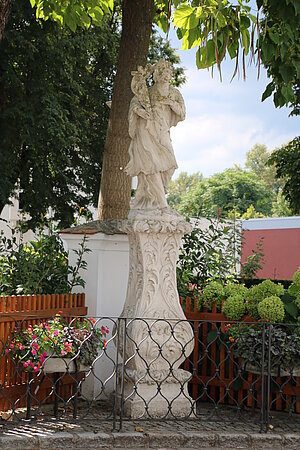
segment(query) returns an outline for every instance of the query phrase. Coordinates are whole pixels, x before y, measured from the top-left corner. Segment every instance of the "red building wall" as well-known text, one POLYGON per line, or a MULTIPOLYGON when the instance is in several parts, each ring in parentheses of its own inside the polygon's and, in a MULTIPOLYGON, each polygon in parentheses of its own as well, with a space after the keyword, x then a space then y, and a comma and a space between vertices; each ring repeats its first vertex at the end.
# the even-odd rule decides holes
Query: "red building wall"
POLYGON ((294 273, 300 266, 300 217, 295 218, 257 219, 252 219, 248 221, 243 221, 242 226, 243 239, 244 243, 242 249, 242 254, 241 259, 242 263, 246 260, 247 256, 251 255, 253 249, 256 249, 256 245, 262 237, 263 241, 264 264, 262 270, 259 270, 257 274, 258 278, 266 278, 282 280, 287 279, 291 279, 294 273))

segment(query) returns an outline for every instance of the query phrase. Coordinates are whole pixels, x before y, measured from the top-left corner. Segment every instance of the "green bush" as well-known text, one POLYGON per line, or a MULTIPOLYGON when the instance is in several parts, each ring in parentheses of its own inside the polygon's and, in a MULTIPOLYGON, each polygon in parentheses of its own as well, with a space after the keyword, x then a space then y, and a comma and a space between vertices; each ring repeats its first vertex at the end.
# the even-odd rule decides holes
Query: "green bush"
POLYGON ((274 295, 266 298, 259 303, 258 306, 258 313, 261 319, 265 320, 268 319, 271 323, 282 322, 284 318, 285 314, 284 305, 280 298, 279 297, 274 295))
POLYGON ((293 282, 300 290, 300 267, 294 274, 293 278, 293 282))
POLYGON ((209 283, 204 287, 202 295, 198 298, 197 306, 199 310, 200 309, 202 305, 206 307, 210 311, 212 308, 213 303, 216 303, 217 309, 221 310, 222 302, 224 299, 224 289, 223 285, 219 282, 215 281, 212 281, 209 283))
POLYGON ((193 222, 193 229, 191 233, 184 236, 182 242, 182 246, 179 253, 179 258, 177 264, 177 277, 178 289, 181 295, 190 295, 186 288, 190 284, 196 284, 202 290, 208 281, 225 279, 229 277, 233 278, 236 274, 236 267, 240 260, 240 252, 238 244, 240 234, 238 227, 227 221, 224 222, 218 218, 216 220, 208 219, 210 222, 208 228, 202 229, 201 223, 193 222))
POLYGON ((232 296, 239 295, 240 295, 245 299, 248 289, 242 284, 232 283, 228 283, 224 288, 225 299, 232 296))
POLYGON ((266 298, 271 296, 275 296, 279 297, 284 294, 284 289, 281 284, 277 284, 269 280, 264 280, 261 284, 255 285, 248 289, 246 296, 246 306, 249 313, 255 320, 259 319, 258 306, 259 303, 266 298))
POLYGON ((69 262, 68 253, 63 247, 63 243, 59 235, 51 229, 46 232, 41 229, 38 232, 37 239, 24 243, 17 238, 17 230, 12 229, 12 238, 6 238, 2 233, 0 236, 0 295, 22 295, 37 294, 70 293, 73 287, 78 286, 84 287, 84 281, 79 274, 79 269, 86 269, 86 263, 83 258, 84 254, 89 251, 86 247, 86 239, 84 238, 79 249, 74 251, 77 255, 77 261, 75 266, 70 266, 69 262))
POLYGON ((224 314, 228 319, 235 320, 240 320, 245 313, 246 309, 244 300, 243 296, 239 294, 235 294, 227 298, 223 306, 222 310, 224 314))
POLYGON ((300 308, 300 292, 295 299, 294 302, 298 308, 299 310, 300 308))

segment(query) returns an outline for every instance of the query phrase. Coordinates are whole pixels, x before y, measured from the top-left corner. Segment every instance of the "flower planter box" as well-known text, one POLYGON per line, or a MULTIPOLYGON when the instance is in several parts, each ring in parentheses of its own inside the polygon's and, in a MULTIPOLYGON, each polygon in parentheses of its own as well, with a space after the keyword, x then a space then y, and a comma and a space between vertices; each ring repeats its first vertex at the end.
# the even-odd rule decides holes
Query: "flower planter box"
MULTIPOLYGON (((270 373, 272 377, 300 377, 300 367, 296 366, 291 372, 286 370, 279 367, 271 369, 270 373)), ((261 368, 258 367, 248 362, 244 364, 244 369, 248 372, 250 372, 257 375, 261 375, 262 371, 261 368)), ((264 375, 267 375, 267 369, 264 370, 264 375)))
POLYGON ((44 366, 41 370, 45 373, 69 373, 82 372, 86 372, 90 370, 90 366, 85 366, 77 362, 73 359, 67 358, 53 357, 49 357, 51 358, 46 359, 44 366))

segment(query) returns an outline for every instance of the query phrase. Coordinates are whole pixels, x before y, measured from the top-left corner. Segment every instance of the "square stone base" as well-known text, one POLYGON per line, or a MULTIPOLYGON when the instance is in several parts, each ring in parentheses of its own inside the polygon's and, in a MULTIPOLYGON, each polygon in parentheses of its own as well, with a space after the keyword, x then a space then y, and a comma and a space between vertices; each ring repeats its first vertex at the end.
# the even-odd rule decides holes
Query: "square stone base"
POLYGON ((194 416, 194 400, 189 396, 187 388, 187 382, 183 383, 173 381, 164 381, 160 383, 138 382, 134 383, 127 380, 125 383, 124 396, 124 414, 132 419, 149 418, 161 418, 166 417, 173 418, 185 418, 194 416))

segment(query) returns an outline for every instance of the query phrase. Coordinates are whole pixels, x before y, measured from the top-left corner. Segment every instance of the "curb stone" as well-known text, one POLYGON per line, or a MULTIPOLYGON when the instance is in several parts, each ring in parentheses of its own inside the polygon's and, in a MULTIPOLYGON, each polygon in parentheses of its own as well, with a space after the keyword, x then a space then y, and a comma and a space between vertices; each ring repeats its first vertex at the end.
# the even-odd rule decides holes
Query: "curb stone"
POLYGON ((270 449, 277 450, 281 449, 288 450, 300 450, 300 433, 289 433, 285 434, 271 433, 270 434, 230 432, 201 432, 195 431, 169 432, 153 431, 144 433, 136 432, 114 432, 110 433, 98 432, 55 432, 42 434, 42 431, 31 433, 23 431, 21 435, 0 434, 0 449, 11 450, 39 450, 43 449, 52 450, 85 450, 126 449, 137 450, 143 448, 147 449, 172 450, 178 449, 225 450, 234 449, 261 450, 270 449))
POLYGON ((208 448, 215 448, 215 447, 217 443, 216 435, 212 433, 194 432, 184 432, 185 437, 186 435, 187 442, 187 446, 193 448, 203 448, 204 446, 208 448))
POLYGON ((217 441, 217 445, 224 448, 246 449, 248 449, 251 445, 251 439, 249 435, 245 433, 246 434, 224 433, 220 433, 216 435, 217 441))
POLYGON ((146 435, 148 439, 148 446, 151 448, 161 448, 166 446, 166 443, 171 449, 172 447, 177 448, 182 448, 186 446, 187 446, 187 440, 186 436, 182 433, 162 433, 148 432, 144 435, 146 435))

